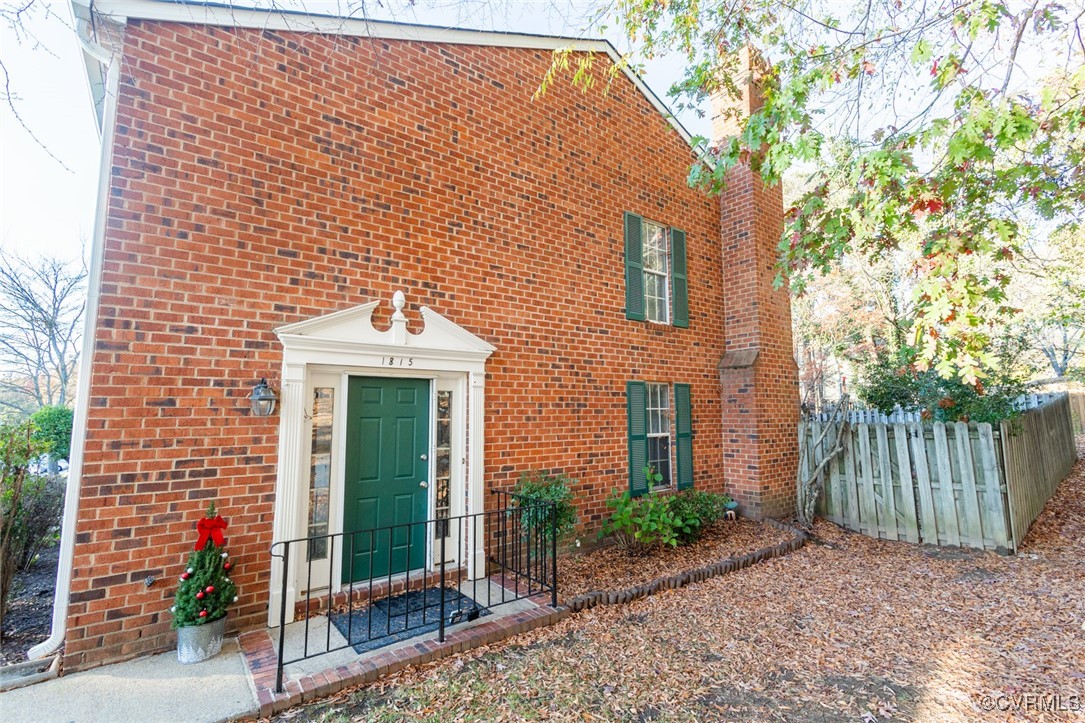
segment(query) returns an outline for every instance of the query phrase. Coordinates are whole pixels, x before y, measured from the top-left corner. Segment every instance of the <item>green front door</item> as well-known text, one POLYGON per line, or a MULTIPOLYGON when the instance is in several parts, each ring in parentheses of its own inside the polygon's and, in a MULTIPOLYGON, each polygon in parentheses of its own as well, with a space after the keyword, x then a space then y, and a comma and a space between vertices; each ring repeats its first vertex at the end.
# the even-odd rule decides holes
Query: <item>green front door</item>
POLYGON ((344 530, 342 579, 344 583, 399 573, 423 567, 426 549, 425 524, 407 525, 426 521, 430 398, 429 380, 351 377, 348 384, 345 472, 344 530))

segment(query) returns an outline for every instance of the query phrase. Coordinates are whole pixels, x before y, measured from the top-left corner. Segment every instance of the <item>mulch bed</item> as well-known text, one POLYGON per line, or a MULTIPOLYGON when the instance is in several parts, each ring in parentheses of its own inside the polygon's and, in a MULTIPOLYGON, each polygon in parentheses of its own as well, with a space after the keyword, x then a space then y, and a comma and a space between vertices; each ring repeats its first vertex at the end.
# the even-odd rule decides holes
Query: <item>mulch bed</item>
POLYGON ((693 545, 662 549, 648 556, 633 556, 621 549, 610 545, 580 555, 559 559, 558 581, 560 597, 564 600, 591 591, 625 589, 646 583, 658 578, 705 566, 725 559, 756 551, 790 539, 791 534, 754 521, 740 518, 734 521, 722 521, 707 529, 701 539, 693 545))
POLYGON ((3 622, 3 632, 0 638, 0 665, 6 665, 27 660, 25 653, 30 648, 47 639, 50 634, 59 550, 59 544, 42 550, 28 571, 15 574, 9 601, 10 606, 3 622))
MULTIPOLYGON (((1008 558, 989 552, 874 540, 821 522, 815 528, 819 543, 734 573, 620 605, 596 607, 549 627, 415 669, 283 713, 278 720, 307 721, 390 720, 723 720, 768 721, 1002 720, 1011 719, 1080 720, 1085 688, 1085 594, 1085 461, 1079 460, 1029 534, 1021 553, 1008 558), (986 711, 984 704, 1013 705, 1011 696, 1045 696, 1061 703, 1062 710, 986 711)), ((1085 437, 1079 437, 1079 455, 1085 455, 1085 437)))

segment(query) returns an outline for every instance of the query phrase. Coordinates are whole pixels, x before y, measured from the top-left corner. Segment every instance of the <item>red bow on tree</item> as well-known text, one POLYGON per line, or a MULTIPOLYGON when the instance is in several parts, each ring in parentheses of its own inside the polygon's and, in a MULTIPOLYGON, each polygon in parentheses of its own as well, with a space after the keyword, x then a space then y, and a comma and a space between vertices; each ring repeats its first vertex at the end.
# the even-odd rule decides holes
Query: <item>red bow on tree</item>
POLYGON ((217 547, 223 547, 225 539, 222 531, 228 526, 226 522, 220 515, 213 518, 202 518, 197 524, 197 530, 200 536, 195 546, 195 550, 199 551, 204 549, 209 537, 217 547))

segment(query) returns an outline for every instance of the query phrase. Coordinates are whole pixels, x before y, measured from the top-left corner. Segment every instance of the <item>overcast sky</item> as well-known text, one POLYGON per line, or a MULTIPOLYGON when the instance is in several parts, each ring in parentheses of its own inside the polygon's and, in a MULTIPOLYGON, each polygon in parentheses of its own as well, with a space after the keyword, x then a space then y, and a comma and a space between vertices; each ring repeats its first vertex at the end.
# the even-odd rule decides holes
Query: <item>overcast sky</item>
MULTIPOLYGON (((87 249, 92 232, 100 145, 92 114, 90 98, 67 0, 38 0, 20 36, 7 27, 0 28, 0 56, 10 75, 10 87, 22 125, 7 106, 0 108, 0 251, 28 256, 43 254, 75 259, 87 249)), ((537 0, 514 2, 466 2, 417 3, 414 8, 398 6, 394 12, 367 2, 375 17, 427 24, 600 38, 598 31, 585 29, 585 13, 592 4, 537 0)), ((658 60, 649 65, 644 79, 666 102, 666 90, 681 75, 681 58, 658 60)), ((350 0, 279 0, 279 6, 291 4, 322 13, 342 12, 350 0)), ((679 117, 691 134, 708 135, 708 120, 688 111, 679 117)), ((8 8, 26 0, 0 0, 8 8)), ((620 39, 609 32, 607 37, 620 46, 620 39)))

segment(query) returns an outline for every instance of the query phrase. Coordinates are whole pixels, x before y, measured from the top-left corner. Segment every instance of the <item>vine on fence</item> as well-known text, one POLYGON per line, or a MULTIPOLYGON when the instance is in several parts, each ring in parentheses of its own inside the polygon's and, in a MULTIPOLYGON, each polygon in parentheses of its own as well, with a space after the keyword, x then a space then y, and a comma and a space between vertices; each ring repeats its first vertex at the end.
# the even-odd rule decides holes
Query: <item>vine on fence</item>
POLYGON ((843 450, 843 442, 849 426, 848 415, 851 407, 849 396, 844 394, 838 402, 828 404, 826 408, 827 420, 816 440, 811 443, 806 434, 800 435, 799 446, 799 463, 797 473, 797 505, 796 516, 798 524, 805 529, 810 529, 813 524, 817 502, 824 487, 827 467, 843 450), (832 435, 831 447, 809 474, 806 474, 807 460, 813 449, 820 448, 829 435, 832 435))

